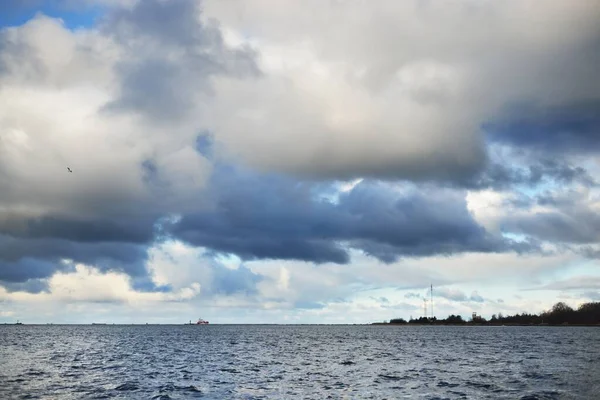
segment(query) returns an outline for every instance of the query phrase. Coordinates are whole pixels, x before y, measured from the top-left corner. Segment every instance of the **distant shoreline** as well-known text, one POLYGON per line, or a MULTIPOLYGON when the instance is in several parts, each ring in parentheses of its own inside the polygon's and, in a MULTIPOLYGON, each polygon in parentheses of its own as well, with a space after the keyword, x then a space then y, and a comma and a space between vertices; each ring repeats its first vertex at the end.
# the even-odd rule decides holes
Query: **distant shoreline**
POLYGON ((558 302, 548 311, 537 314, 526 313, 511 315, 493 314, 491 318, 488 320, 474 312, 471 319, 467 321, 463 319, 461 315, 451 315, 444 319, 439 319, 434 316, 423 316, 416 319, 411 318, 408 322, 402 318, 395 318, 388 321, 390 322, 376 322, 372 325, 416 325, 427 326, 438 325, 461 326, 600 326, 600 302, 595 302, 583 303, 575 310, 563 302, 558 302))
POLYGON ((509 323, 503 324, 481 323, 472 323, 468 322, 464 323, 400 323, 380 322, 376 322, 371 324, 375 326, 452 326, 479 327, 483 326, 490 327, 517 326, 528 327, 532 326, 541 327, 600 327, 600 323, 596 324, 550 324, 546 323, 540 324, 525 324, 509 323))
MULTIPOLYGON (((420 327, 425 326, 430 326, 434 327, 445 326, 480 327, 507 327, 512 326, 529 327, 533 326, 538 327, 600 327, 600 323, 596 324, 518 324, 514 323, 498 324, 472 323, 468 322, 464 323, 400 323, 378 322, 373 323, 353 324, 349 323, 345 324, 301 324, 273 323, 235 323, 209 324, 212 326, 235 326, 239 325, 250 326, 396 326, 394 327, 403 326, 405 327, 416 326, 420 327)), ((138 323, 134 324, 114 323, 99 324, 81 323, 36 323, 24 324, 6 323, 0 323, 0 326, 41 326, 47 327, 52 326, 58 327, 63 326, 107 327, 119 327, 134 326, 138 327, 147 326, 168 326, 172 327, 179 326, 191 326, 188 324, 162 323, 138 323)))

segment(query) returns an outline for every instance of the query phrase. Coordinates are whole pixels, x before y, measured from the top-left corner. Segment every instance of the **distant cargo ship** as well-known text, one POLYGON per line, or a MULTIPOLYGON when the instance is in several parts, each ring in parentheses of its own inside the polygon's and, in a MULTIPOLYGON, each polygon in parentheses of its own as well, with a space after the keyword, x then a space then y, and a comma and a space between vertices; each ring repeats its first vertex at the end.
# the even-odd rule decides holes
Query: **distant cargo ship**
MULTIPOLYGON (((195 325, 204 325, 209 324, 209 321, 205 320, 201 318, 199 318, 195 325)), ((194 325, 190 319, 189 325, 194 325)))

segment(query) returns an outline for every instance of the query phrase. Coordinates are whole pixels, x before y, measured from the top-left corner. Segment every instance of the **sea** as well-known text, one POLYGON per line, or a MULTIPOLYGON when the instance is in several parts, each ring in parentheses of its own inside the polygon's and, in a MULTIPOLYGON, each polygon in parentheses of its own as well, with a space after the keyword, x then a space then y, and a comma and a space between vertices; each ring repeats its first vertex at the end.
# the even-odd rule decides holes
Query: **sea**
POLYGON ((600 327, 435 326, 304 325, 37 325, 0 325, 0 399, 513 399, 600 399, 600 327))

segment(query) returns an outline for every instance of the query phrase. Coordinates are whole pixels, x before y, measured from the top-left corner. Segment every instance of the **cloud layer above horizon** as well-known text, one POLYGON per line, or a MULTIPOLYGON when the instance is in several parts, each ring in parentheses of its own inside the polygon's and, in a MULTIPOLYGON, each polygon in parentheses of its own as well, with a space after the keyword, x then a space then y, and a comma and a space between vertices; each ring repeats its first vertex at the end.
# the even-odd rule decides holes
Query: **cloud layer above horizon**
POLYGON ((600 191, 598 187, 600 144, 600 5, 592 0, 535 2, 531 0, 431 2, 409 1, 129 0, 4 2, 6 20, 0 19, 0 303, 5 309, 0 318, 57 316, 60 305, 88 307, 73 317, 78 321, 106 312, 152 313, 161 321, 203 308, 210 316, 225 308, 231 321, 244 321, 369 322, 369 318, 420 315, 422 292, 432 282, 439 287, 440 312, 469 314, 472 308, 485 312, 539 311, 559 298, 578 302, 600 298, 600 191))

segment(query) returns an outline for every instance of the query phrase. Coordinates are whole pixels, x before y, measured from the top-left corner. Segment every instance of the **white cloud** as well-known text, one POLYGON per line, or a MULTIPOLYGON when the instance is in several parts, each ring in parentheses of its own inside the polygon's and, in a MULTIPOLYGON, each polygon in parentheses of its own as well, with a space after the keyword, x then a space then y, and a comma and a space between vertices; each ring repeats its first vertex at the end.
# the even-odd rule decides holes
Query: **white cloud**
POLYGON ((15 315, 15 312, 13 311, 6 311, 2 310, 4 311, 0 311, 0 317, 11 317, 15 315))
POLYGON ((154 282, 159 285, 169 285, 176 289, 187 287, 190 282, 199 282, 204 286, 208 286, 212 279, 212 272, 209 267, 208 260, 202 257, 205 249, 190 247, 176 241, 168 241, 148 249, 149 257, 148 268, 153 278, 154 282))
POLYGON ((0 288, 0 301, 31 303, 70 303, 74 304, 81 303, 124 303, 133 308, 144 305, 175 301, 188 301, 199 295, 201 288, 199 283, 193 282, 184 287, 172 292, 139 292, 132 288, 130 277, 124 273, 112 272, 103 273, 90 266, 78 264, 73 272, 58 272, 49 279, 47 292, 35 294, 23 292, 7 292, 4 288, 0 288))
POLYGON ((26 209, 33 213, 57 212, 70 214, 137 213, 143 212, 140 204, 159 210, 185 209, 192 195, 200 192, 211 169, 210 163, 192 149, 198 128, 192 120, 166 126, 151 125, 134 114, 116 114, 105 111, 105 106, 119 94, 114 67, 126 57, 126 50, 109 38, 94 30, 69 31, 58 20, 40 15, 22 26, 5 30, 3 40, 10 44, 0 55, 4 67, 0 89, 0 182, 3 188, 0 198, 0 207, 26 209), (160 168, 157 178, 164 187, 148 191, 141 164, 150 159, 160 168), (73 174, 66 174, 66 166, 72 167, 73 174), (169 196, 164 195, 164 188, 171 190, 169 196))
POLYGON ((484 156, 480 125, 494 118, 507 103, 533 100, 556 104, 595 96, 600 88, 589 62, 590 53, 582 51, 594 36, 598 6, 594 1, 536 3, 532 1, 475 2, 467 1, 454 3, 409 1, 282 2, 225 0, 205 2, 206 18, 217 18, 238 44, 242 37, 257 50, 264 76, 255 81, 217 82, 216 113, 211 124, 231 151, 258 166, 313 175, 346 178, 371 174, 415 178, 455 178, 470 173, 482 166, 484 156), (573 72, 566 77, 565 68, 573 72))

